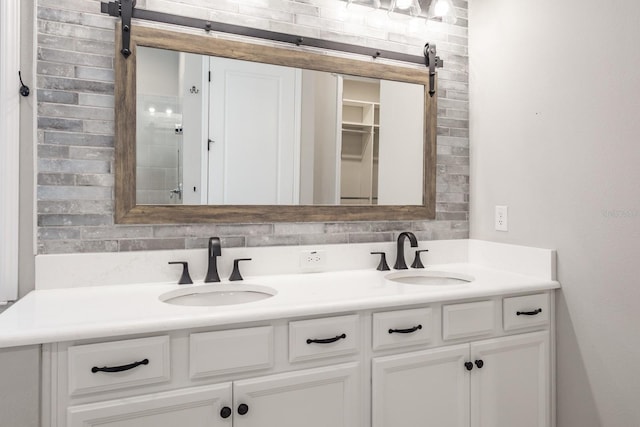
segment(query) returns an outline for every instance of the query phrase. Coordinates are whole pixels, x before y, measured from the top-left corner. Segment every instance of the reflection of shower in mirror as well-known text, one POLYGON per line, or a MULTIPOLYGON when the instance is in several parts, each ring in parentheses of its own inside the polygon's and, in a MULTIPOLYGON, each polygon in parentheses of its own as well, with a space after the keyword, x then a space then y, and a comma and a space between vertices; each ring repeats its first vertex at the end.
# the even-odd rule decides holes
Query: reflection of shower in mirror
POLYGON ((137 117, 137 162, 136 175, 137 199, 147 204, 182 204, 183 194, 172 190, 180 190, 182 162, 180 153, 182 149, 182 125, 175 125, 182 122, 182 110, 177 96, 165 96, 149 94, 140 94, 138 101, 140 112, 137 117))
MULTIPOLYGON (((181 124, 175 124, 175 135, 180 139, 178 146, 176 159, 177 177, 177 187, 171 190, 170 191, 170 198, 175 198, 177 199, 176 203, 181 203, 183 194, 182 169, 182 165, 181 167, 183 161, 181 157, 181 148, 180 148, 183 144, 182 136, 183 134, 183 129, 181 124)), ((167 114, 171 114, 171 110, 167 108, 167 114)))

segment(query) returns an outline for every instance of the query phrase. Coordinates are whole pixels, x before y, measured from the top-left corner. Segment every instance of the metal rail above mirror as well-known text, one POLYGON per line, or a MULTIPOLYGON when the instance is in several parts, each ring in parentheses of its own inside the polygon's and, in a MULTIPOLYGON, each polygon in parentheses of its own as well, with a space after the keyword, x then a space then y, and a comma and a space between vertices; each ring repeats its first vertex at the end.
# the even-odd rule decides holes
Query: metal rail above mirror
MULTIPOLYGON (((436 96, 429 96, 430 69, 390 65, 366 57, 358 59, 305 50, 224 39, 135 25, 128 30, 130 55, 116 54, 116 129, 115 198, 117 223, 158 223, 401 220, 435 218, 436 146, 436 96)), ((117 31, 116 50, 122 49, 121 31, 117 31)))

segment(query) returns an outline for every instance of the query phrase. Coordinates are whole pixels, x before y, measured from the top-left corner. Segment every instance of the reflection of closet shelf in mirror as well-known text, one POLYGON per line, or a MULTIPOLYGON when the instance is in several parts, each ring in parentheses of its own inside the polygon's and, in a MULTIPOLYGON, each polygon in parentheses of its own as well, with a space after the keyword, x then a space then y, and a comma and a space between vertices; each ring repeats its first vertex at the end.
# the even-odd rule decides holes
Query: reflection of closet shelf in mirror
POLYGON ((373 126, 369 124, 350 122, 343 122, 342 125, 342 130, 345 132, 364 133, 368 134, 371 133, 372 129, 371 129, 373 126))
POLYGON ((366 130, 355 129, 343 128, 342 131, 347 133, 360 134, 370 134, 370 131, 366 130))
POLYGON ((373 101, 366 101, 355 99, 353 99, 343 98, 343 105, 352 106, 367 106, 372 105, 376 107, 377 108, 379 108, 380 104, 379 102, 373 101))
POLYGON ((379 107, 376 102, 354 100, 352 99, 342 99, 342 124, 360 124, 364 126, 370 126, 376 124, 376 111, 378 111, 379 107))
POLYGON ((363 155, 349 154, 342 154, 341 157, 342 160, 349 160, 360 161, 363 159, 363 155))

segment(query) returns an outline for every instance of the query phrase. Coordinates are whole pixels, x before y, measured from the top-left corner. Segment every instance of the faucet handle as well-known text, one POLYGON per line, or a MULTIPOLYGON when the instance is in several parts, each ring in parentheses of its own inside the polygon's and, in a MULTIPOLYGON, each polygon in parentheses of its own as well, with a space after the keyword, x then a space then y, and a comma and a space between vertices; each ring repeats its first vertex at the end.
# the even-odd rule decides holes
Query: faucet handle
POLYGON ((415 253, 415 257, 413 262, 411 265, 412 268, 420 269, 421 268, 425 268, 421 260, 420 255, 423 252, 428 252, 428 249, 424 249, 422 250, 416 250, 415 253))
POLYGON ((233 268, 233 270, 231 276, 229 277, 229 281, 236 281, 243 280, 243 278, 240 273, 239 266, 239 262, 244 261, 250 261, 253 259, 249 258, 243 258, 241 259, 234 259, 233 268))
POLYGON ((372 255, 377 255, 375 254, 381 255, 379 264, 378 265, 376 269, 379 271, 386 271, 390 270, 386 260, 386 253, 384 252, 371 252, 372 255))
POLYGON ((181 261, 179 262, 168 262, 168 264, 182 264, 183 268, 182 274, 178 282, 179 285, 186 284, 193 284, 193 282, 190 276, 188 269, 188 262, 181 261))

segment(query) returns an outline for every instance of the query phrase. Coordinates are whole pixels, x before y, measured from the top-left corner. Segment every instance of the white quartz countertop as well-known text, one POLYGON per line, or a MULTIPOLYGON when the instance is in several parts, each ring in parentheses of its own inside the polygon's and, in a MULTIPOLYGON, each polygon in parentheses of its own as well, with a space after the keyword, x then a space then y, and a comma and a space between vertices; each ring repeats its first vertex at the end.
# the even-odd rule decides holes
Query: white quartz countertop
POLYGON ((267 286, 276 290, 277 294, 271 298, 249 303, 215 307, 181 306, 164 303, 158 298, 164 293, 189 286, 196 287, 204 284, 184 285, 157 283, 116 285, 33 291, 0 315, 0 348, 84 339, 110 337, 190 328, 225 325, 293 317, 323 315, 393 307, 533 292, 559 288, 559 283, 548 279, 518 274, 467 263, 434 265, 420 271, 443 271, 473 276, 475 281, 462 285, 423 286, 390 282, 384 278, 395 271, 357 270, 320 273, 275 275, 248 277, 242 282, 231 282, 232 286, 237 283, 267 286))

